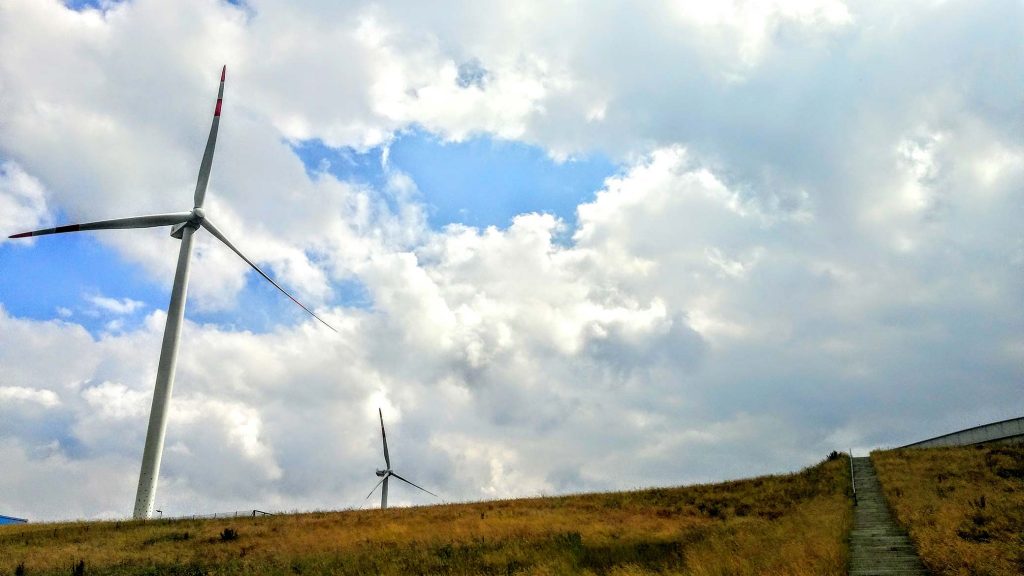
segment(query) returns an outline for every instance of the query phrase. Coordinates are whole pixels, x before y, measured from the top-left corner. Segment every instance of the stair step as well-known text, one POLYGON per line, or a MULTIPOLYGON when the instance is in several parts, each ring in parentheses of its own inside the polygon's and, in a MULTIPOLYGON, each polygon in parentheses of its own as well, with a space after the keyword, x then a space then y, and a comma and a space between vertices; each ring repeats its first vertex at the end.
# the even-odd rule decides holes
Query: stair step
POLYGON ((857 490, 857 506, 854 513, 854 527, 849 537, 850 551, 849 576, 928 576, 906 531, 896 523, 886 503, 872 462, 866 457, 853 459, 853 472, 857 490))

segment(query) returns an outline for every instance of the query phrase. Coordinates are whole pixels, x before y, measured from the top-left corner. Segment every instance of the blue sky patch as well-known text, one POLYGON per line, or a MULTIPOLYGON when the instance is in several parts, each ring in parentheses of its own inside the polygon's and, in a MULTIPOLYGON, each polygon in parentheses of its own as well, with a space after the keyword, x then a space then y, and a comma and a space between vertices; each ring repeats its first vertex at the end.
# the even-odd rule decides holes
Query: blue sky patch
MULTIPOLYGON (((81 325, 95 336, 107 330, 109 322, 120 321, 120 330, 134 330, 153 309, 166 310, 173 276, 157 280, 138 265, 122 258, 115 250, 99 241, 93 233, 71 233, 38 238, 33 245, 17 245, 17 240, 0 244, 0 271, 18 271, 0 275, 0 302, 12 316, 38 320, 64 319, 81 325), (136 310, 120 315, 95 305, 90 298, 98 296, 123 301, 127 299, 143 303, 136 310)), ((217 311, 201 311, 192 300, 186 304, 186 318, 201 323, 213 323, 233 329, 266 332, 282 322, 297 323, 308 321, 309 315, 254 272, 247 272, 245 288, 239 293, 234 308, 217 311)), ((368 309, 372 302, 364 286, 355 280, 332 284, 336 295, 331 304, 368 309)), ((260 266, 273 277, 273 270, 260 266)))
MULTIPOLYGON (((461 142, 445 142, 426 132, 415 130, 400 134, 389 146, 388 164, 390 168, 408 174, 419 188, 422 202, 427 206, 430 224, 437 229, 454 222, 479 227, 491 226, 507 227, 515 215, 532 212, 552 213, 570 223, 576 222, 576 205, 591 200, 606 178, 617 172, 617 167, 605 157, 594 155, 559 163, 551 159, 542 148, 519 143, 480 136, 461 142)), ((388 174, 382 163, 383 149, 379 147, 363 152, 348 148, 330 148, 317 140, 303 142, 292 147, 310 172, 325 170, 340 179, 365 184, 381 191, 386 184, 388 174)))
POLYGON ((114 5, 118 4, 123 0, 65 0, 65 5, 69 8, 76 11, 81 11, 89 9, 96 9, 103 10, 114 5))
POLYGON ((310 178, 321 172, 326 172, 341 180, 369 186, 378 191, 386 186, 387 179, 382 166, 382 148, 378 147, 362 152, 349 148, 332 148, 317 139, 292 144, 292 149, 302 161, 310 178))
MULTIPOLYGON (((102 10, 107 6, 112 6, 120 3, 125 0, 65 0, 65 5, 69 8, 76 11, 80 11, 88 9, 98 9, 102 10)), ((224 0, 229 4, 236 6, 242 7, 246 6, 245 0, 224 0)))
POLYGON ((165 309, 169 297, 170 277, 166 287, 155 281, 139 266, 123 259, 116 251, 98 241, 92 233, 73 233, 37 238, 32 246, 13 240, 0 244, 0 271, 6 271, 0 284, 0 300, 9 313, 15 316, 40 320, 63 318, 82 325, 93 334, 101 333, 109 321, 122 318, 125 329, 137 326, 148 311, 155 307, 165 309), (102 310, 89 303, 89 298, 94 296, 141 301, 144 305, 132 313, 116 315, 102 310))
MULTIPOLYGON (((186 310, 186 315, 190 320, 200 323, 213 323, 226 330, 246 330, 256 333, 264 333, 272 330, 282 324, 291 325, 312 321, 325 330, 328 330, 265 280, 254 271, 246 274, 246 286, 237 296, 235 306, 231 309, 215 311, 199 311, 193 306, 186 310)), ((372 301, 364 285, 357 281, 332 282, 334 297, 328 305, 340 305, 351 308, 370 308, 372 301)), ((306 301, 289 286, 279 281, 282 286, 315 312, 320 313, 310 302, 306 301)), ((260 267, 278 282, 273 271, 264 266, 260 267)))

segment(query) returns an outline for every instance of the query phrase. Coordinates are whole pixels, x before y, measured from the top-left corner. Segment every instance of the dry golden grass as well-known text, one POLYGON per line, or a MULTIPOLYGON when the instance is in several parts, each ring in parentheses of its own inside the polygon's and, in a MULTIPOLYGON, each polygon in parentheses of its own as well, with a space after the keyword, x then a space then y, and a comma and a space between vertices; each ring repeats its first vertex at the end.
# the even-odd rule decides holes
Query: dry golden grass
POLYGON ((968 575, 987 576, 1024 574, 1024 445, 991 445, 970 447, 900 450, 871 453, 885 495, 899 522, 907 528, 925 565, 936 576, 968 575))
POLYGON ((24 574, 68 574, 81 560, 85 574, 549 574, 605 574, 623 576, 646 574, 732 574, 839 575, 845 573, 847 533, 851 522, 847 460, 842 457, 791 475, 763 477, 714 485, 397 509, 304 514, 233 519, 47 524, 0 527, 0 575, 13 574, 22 565, 24 574), (237 539, 225 540, 220 536, 227 527, 237 531, 237 539))

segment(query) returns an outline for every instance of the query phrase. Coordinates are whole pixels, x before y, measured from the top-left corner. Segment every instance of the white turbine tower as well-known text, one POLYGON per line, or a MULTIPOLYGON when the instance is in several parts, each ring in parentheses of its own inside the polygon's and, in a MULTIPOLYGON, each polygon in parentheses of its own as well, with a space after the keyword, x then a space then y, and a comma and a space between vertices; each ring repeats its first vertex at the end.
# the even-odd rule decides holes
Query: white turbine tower
POLYGON ((201 226, 233 251, 263 277, 299 306, 329 328, 335 329, 302 304, 275 282, 228 240, 204 213, 203 205, 212 163, 221 113, 226 69, 226 65, 222 70, 217 100, 211 129, 200 167, 194 198, 194 207, 191 211, 126 218, 68 225, 11 235, 10 239, 91 230, 145 228, 172 225, 171 236, 181 241, 162 343, 133 516, 137 519, 149 518, 152 512, 165 435, 168 406, 174 380, 176 359, 186 297, 193 235, 201 226))
POLYGON ((397 474, 392 470, 390 460, 382 414, 380 407, 378 410, 381 423, 381 428, 383 444, 383 451, 386 464, 386 469, 382 470, 376 470, 376 475, 382 479, 377 483, 364 500, 369 499, 378 486, 382 487, 381 496, 381 509, 387 509, 388 483, 388 479, 392 476, 420 490, 438 498, 441 498, 433 493, 419 486, 397 474))

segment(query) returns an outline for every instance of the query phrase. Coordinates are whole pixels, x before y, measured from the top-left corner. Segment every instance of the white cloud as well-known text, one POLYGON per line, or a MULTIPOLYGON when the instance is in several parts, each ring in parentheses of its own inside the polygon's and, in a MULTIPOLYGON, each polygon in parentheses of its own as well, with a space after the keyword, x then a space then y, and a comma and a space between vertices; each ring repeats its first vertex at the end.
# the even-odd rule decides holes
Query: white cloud
POLYGON ((99 418, 109 420, 140 419, 147 415, 148 401, 148 396, 144 391, 132 390, 122 384, 111 382, 102 382, 101 384, 84 389, 81 394, 90 408, 93 415, 99 418))
POLYGON ((707 36, 707 42, 723 50, 733 50, 745 66, 754 66, 763 58, 763 54, 774 42, 776 37, 788 26, 794 26, 819 33, 823 30, 831 31, 851 23, 853 18, 844 2, 837 0, 791 0, 750 2, 744 1, 729 1, 710 3, 693 0, 678 0, 671 4, 679 20, 692 26, 695 32, 707 36))
POLYGON ((119 299, 107 297, 99 295, 95 295, 85 298, 97 309, 111 314, 120 315, 127 315, 133 313, 142 307, 145 303, 128 298, 119 299))
POLYGON ((45 189, 38 179, 27 173, 16 162, 6 161, 0 164, 0 232, 0 243, 8 241, 8 236, 15 233, 29 231, 45 227, 50 218, 45 189))
POLYGON ((138 464, 106 453, 85 461, 69 458, 61 452, 61 448, 57 443, 39 444, 28 444, 16 438, 8 436, 0 438, 0 456, 7 466, 2 482, 4 489, 0 496, 0 505, 9 514, 34 520, 42 518, 124 518, 123 496, 133 483, 132 474, 137 472, 138 464), (42 495, 39 486, 47 487, 42 495), (81 499, 88 493, 88 500, 81 499))
POLYGON ((21 402, 36 403, 43 407, 53 407, 60 404, 60 398, 53 390, 38 389, 16 386, 0 386, 0 400, 7 402, 21 402))

